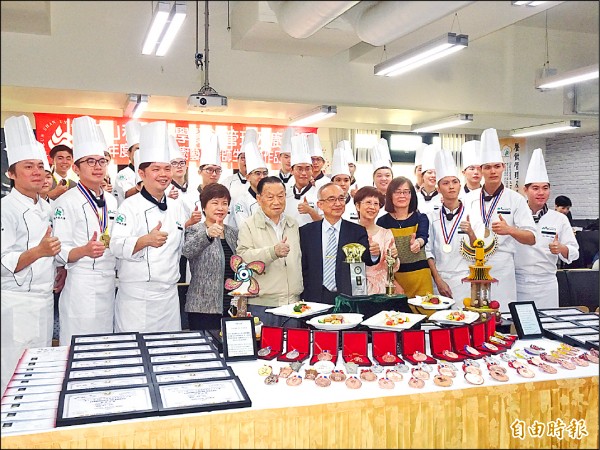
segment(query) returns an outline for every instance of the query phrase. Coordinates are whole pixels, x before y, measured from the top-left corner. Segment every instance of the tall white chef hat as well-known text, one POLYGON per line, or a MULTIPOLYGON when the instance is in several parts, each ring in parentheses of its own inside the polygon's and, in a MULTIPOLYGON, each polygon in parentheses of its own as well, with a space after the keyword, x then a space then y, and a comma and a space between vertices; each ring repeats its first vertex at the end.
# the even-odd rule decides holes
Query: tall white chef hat
POLYGON ((392 163, 388 143, 385 138, 380 138, 376 145, 371 148, 371 157, 373 172, 379 169, 384 167, 392 169, 392 163))
POLYGON ((481 166, 481 142, 477 140, 472 140, 464 143, 461 148, 462 158, 462 162, 463 170, 471 166, 481 166))
POLYGON ((414 166, 418 166, 422 164, 423 154, 424 151, 428 144, 422 143, 415 149, 415 159, 414 166))
POLYGON ((199 164, 199 166, 210 165, 221 166, 220 146, 217 134, 212 132, 206 141, 205 146, 201 150, 201 154, 199 164))
POLYGON ((347 153, 343 145, 339 145, 343 142, 349 142, 347 141, 343 141, 333 150, 333 155, 331 167, 331 180, 337 175, 346 175, 350 177, 349 162, 347 157, 347 153))
POLYGON ((309 153, 311 157, 319 157, 324 158, 323 153, 323 149, 319 138, 316 133, 308 133, 306 137, 308 144, 309 153))
POLYGON ((422 169, 422 173, 424 173, 428 170, 435 170, 435 156, 441 149, 438 144, 428 144, 423 150, 421 165, 422 169))
POLYGON ((292 127, 288 127, 283 131, 281 145, 280 150, 280 154, 283 153, 287 153, 291 154, 292 150, 291 145, 291 139, 294 135, 294 130, 292 127))
POLYGON ((307 164, 311 165, 312 163, 311 157, 309 153, 308 147, 308 143, 305 134, 300 134, 291 138, 292 153, 291 154, 291 163, 292 167, 297 164, 307 164))
POLYGON ((168 137, 169 135, 166 121, 157 121, 144 125, 141 129, 139 146, 140 144, 140 158, 139 165, 149 162, 162 163, 170 163, 171 159, 170 160, 168 137))
POLYGON ((171 162, 172 161, 179 159, 184 159, 185 161, 185 158, 181 151, 176 139, 174 135, 169 135, 168 137, 169 153, 171 162))
POLYGON ((346 159, 348 164, 356 164, 356 160, 355 160, 352 148, 352 146, 349 140, 343 140, 339 142, 337 146, 342 148, 346 155, 346 159))
POLYGON ((29 118, 26 115, 9 117, 5 122, 5 131, 6 147, 9 167, 18 162, 26 160, 38 160, 42 158, 39 150, 40 143, 35 138, 29 118))
POLYGON ((42 160, 44 166, 44 170, 51 173, 52 172, 51 167, 48 160, 48 156, 45 150, 45 149, 44 145, 38 142, 39 146, 40 157, 42 160))
POLYGON ((140 182, 141 180, 138 171, 140 163, 140 151, 138 148, 136 151, 135 149, 133 156, 135 172, 135 182, 136 184, 140 182))
POLYGON ((135 121, 128 121, 125 126, 125 131, 127 143, 127 148, 129 149, 134 145, 140 143, 140 135, 142 126, 139 122, 135 121))
POLYGON ((499 141, 496 129, 492 128, 484 130, 481 136, 481 149, 480 160, 481 164, 498 163, 503 163, 499 141))
POLYGON ((246 163, 247 173, 249 174, 255 170, 260 169, 267 169, 267 165, 265 162, 258 146, 258 143, 256 139, 257 135, 255 132, 254 135, 250 135, 246 134, 243 146, 246 158, 246 163))
POLYGON ((436 173, 436 179, 438 183, 445 177, 454 177, 458 178, 457 174, 458 174, 457 168, 453 157, 450 151, 442 149, 435 153, 434 162, 436 173))
POLYGON ((246 147, 247 143, 252 143, 257 146, 258 146, 258 135, 257 130, 252 128, 248 128, 245 132, 241 147, 239 153, 245 153, 246 151, 246 147))
POLYGON ((88 116, 83 116, 73 119, 73 160, 77 161, 82 158, 89 156, 100 156, 104 157, 104 151, 108 149, 104 135, 94 119, 88 116))
POLYGON ((525 179, 525 185, 532 183, 549 183, 549 180, 547 172, 544 158, 543 153, 541 148, 536 148, 533 152, 531 159, 528 166, 527 173, 525 179))

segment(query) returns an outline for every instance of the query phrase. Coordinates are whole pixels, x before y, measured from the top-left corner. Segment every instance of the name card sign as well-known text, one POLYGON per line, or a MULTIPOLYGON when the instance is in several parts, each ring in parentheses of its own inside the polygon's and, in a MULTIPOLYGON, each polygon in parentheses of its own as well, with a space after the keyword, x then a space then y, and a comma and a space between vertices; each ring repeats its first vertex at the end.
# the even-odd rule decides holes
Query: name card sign
POLYGON ((255 333, 254 321, 252 317, 246 317, 244 318, 222 318, 223 348, 223 356, 226 361, 253 360, 257 359, 257 349, 255 333))
POLYGON ((526 302, 512 302, 508 305, 519 339, 533 339, 543 337, 543 330, 542 326, 535 303, 531 300, 526 302))

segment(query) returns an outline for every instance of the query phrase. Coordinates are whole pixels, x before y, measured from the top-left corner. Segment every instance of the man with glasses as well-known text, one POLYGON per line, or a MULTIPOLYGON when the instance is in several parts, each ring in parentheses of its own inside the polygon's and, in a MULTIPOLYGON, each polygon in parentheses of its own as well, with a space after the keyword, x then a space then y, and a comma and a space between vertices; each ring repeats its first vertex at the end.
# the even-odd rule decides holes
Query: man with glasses
POLYGON ((73 122, 74 170, 79 177, 80 181, 76 188, 69 191, 63 195, 54 203, 54 235, 58 237, 62 244, 60 253, 56 257, 57 261, 67 269, 67 277, 59 298, 60 345, 70 345, 72 335, 109 333, 113 332, 115 297, 115 275, 116 259, 109 247, 110 235, 117 208, 117 200, 111 195, 104 192, 101 186, 107 171, 108 160, 104 156, 106 145, 103 137, 93 118, 86 116, 75 118, 73 122))
POLYGON ((358 224, 342 219, 345 209, 346 196, 341 188, 333 183, 327 183, 318 190, 318 206, 323 211, 324 219, 304 225, 300 229, 300 242, 302 257, 302 272, 304 284, 304 291, 301 298, 308 301, 330 304, 335 304, 335 298, 340 292, 352 296, 352 290, 349 265, 345 263, 345 255, 342 248, 346 244, 357 243, 366 247, 361 260, 369 266, 379 263, 380 251, 378 246, 374 246, 377 253, 371 255, 368 235, 366 229, 358 224))
POLYGON ((309 153, 311 157, 312 175, 312 179, 311 183, 318 189, 325 184, 330 182, 332 180, 324 174, 323 169, 325 162, 322 146, 319 138, 316 133, 308 133, 306 137, 308 144, 309 153))
POLYGON ((203 188, 211 184, 218 183, 222 173, 220 147, 218 137, 215 133, 211 133, 210 137, 206 141, 201 150, 201 154, 199 164, 199 173, 203 182, 197 187, 198 195, 198 199, 203 188))
POLYGON ((134 155, 139 148, 139 143, 141 124, 135 121, 128 121, 125 126, 125 135, 127 142, 128 149, 127 153, 129 162, 127 166, 118 172, 115 182, 115 195, 118 201, 119 207, 125 199, 139 192, 136 176, 137 169, 136 171, 134 155))

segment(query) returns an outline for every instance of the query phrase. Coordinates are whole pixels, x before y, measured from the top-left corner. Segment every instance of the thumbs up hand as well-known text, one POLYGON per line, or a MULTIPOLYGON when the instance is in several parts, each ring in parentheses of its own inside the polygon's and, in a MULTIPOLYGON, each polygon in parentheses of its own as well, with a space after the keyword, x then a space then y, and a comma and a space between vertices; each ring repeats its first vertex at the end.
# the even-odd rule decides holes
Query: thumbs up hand
POLYGON ((168 197, 173 199, 177 199, 179 195, 179 190, 174 186, 172 186, 172 187, 168 194, 168 197))
POLYGON ((223 221, 221 217, 216 217, 216 222, 209 226, 208 226, 206 231, 207 235, 211 238, 223 237, 224 235, 224 228, 223 221))
POLYGON ((202 218, 202 213, 203 212, 199 211, 198 205, 196 205, 194 210, 191 215, 190 219, 186 222, 185 226, 188 227, 200 222, 202 218))
POLYGON ((308 202, 306 197, 304 197, 303 201, 298 204, 298 210, 300 214, 309 214, 311 207, 308 202))
POLYGON ((420 241, 416 239, 416 233, 412 233, 410 241, 410 251, 415 254, 419 252, 421 248, 421 243, 420 241))
POLYGON ((288 255, 290 251, 290 246, 287 242, 287 236, 284 236, 281 241, 276 244, 275 243, 274 249, 276 256, 280 258, 288 256, 288 255))
POLYGON ((502 214, 498 214, 498 221, 492 222, 491 227, 492 231, 498 235, 509 235, 510 233, 510 229, 512 228, 505 220, 502 214))
POLYGON ((373 241, 371 237, 369 235, 368 239, 369 245, 369 249, 371 256, 380 256, 381 252, 381 250, 380 246, 377 242, 373 241))
POLYGON ((148 246, 155 247, 153 248, 158 248, 165 244, 168 236, 168 233, 161 231, 162 224, 160 220, 154 229, 152 229, 148 235, 148 246))
POLYGON ((106 249, 103 243, 97 240, 98 234, 95 230, 91 238, 85 246, 85 255, 92 258, 97 258, 101 257, 106 249))
POLYGON ((561 250, 561 245, 559 241, 558 234, 556 234, 553 240, 549 245, 549 248, 552 254, 557 255, 555 254, 560 254, 561 250))
POLYGON ((46 233, 37 246, 40 252, 42 257, 52 257, 56 255, 60 252, 61 246, 59 239, 56 237, 52 236, 52 227, 48 226, 46 233))

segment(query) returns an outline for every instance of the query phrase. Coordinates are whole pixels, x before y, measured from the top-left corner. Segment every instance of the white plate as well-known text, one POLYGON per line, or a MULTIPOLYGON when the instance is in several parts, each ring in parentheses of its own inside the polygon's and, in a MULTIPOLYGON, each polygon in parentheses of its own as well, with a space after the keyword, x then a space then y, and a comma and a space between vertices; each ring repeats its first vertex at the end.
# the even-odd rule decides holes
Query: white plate
POLYGON ((298 303, 287 304, 289 305, 284 305, 274 308, 264 310, 276 315, 295 318, 300 318, 314 315, 325 311, 329 309, 334 307, 334 305, 318 303, 314 302, 299 302, 304 303, 311 307, 311 308, 303 313, 297 313, 293 311, 294 306, 298 303))
POLYGON ((341 324, 319 323, 319 320, 321 320, 332 315, 333 314, 327 314, 318 316, 311 319, 306 322, 306 323, 311 325, 320 330, 341 330, 353 328, 361 323, 364 317, 362 314, 352 313, 343 313, 334 315, 343 317, 343 323, 341 324))
POLYGON ((479 314, 475 312, 466 310, 461 311, 465 314, 465 319, 459 321, 457 320, 450 320, 446 317, 453 312, 457 312, 459 310, 442 310, 444 311, 439 311, 433 314, 429 317, 429 321, 436 321, 440 323, 449 324, 469 324, 475 321, 479 318, 479 314))
POLYGON ((423 303, 423 301, 428 298, 425 296, 417 296, 413 298, 408 299, 408 303, 414 306, 420 307, 424 309, 435 310, 441 310, 449 308, 456 303, 452 298, 444 297, 445 296, 438 295, 437 297, 440 299, 441 303, 439 304, 423 303))
POLYGON ((370 328, 386 330, 399 330, 408 329, 427 317, 427 315, 406 313, 394 311, 382 311, 377 314, 362 322, 362 324, 370 328), (386 319, 386 315, 400 315, 405 317, 409 320, 401 324, 391 326, 385 324, 386 319))

